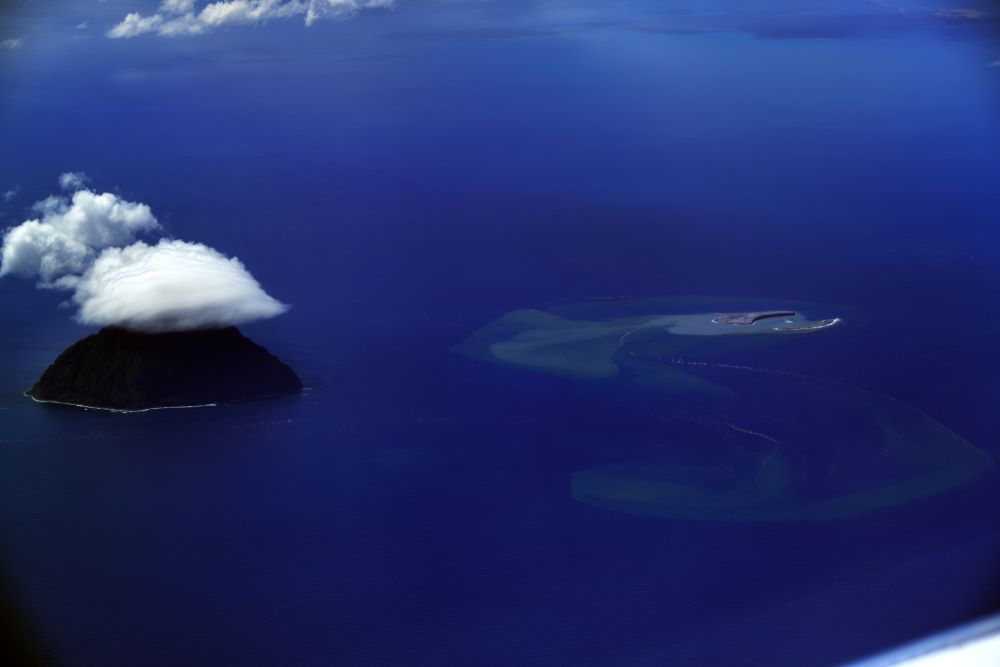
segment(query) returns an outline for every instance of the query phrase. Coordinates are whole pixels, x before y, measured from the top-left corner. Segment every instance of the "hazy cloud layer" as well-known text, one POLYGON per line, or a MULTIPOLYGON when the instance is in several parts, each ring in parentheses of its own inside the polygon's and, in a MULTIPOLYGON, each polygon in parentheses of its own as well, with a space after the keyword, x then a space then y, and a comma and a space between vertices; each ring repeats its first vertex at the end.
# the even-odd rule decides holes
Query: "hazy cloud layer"
POLYGON ((117 325, 144 331, 165 331, 227 326, 281 315, 288 307, 267 295, 238 259, 229 258, 202 244, 163 240, 154 246, 139 242, 125 248, 107 248, 76 283, 73 300, 78 306, 77 320, 88 325, 117 325))
POLYGON ((59 181, 60 187, 64 190, 80 190, 89 180, 88 176, 81 172, 65 172, 59 176, 59 181))
POLYGON ((165 37, 179 37, 200 35, 225 26, 254 24, 276 19, 302 16, 307 26, 318 20, 348 15, 364 9, 393 6, 395 0, 222 0, 207 3, 198 8, 196 0, 163 0, 156 13, 145 16, 136 12, 130 13, 119 23, 108 31, 107 36, 113 38, 129 38, 151 33, 165 37))
MULTIPOLYGON (((142 331, 162 331, 227 326, 279 315, 288 309, 265 292, 238 259, 227 257, 205 245, 165 239, 153 246, 136 240, 139 235, 162 230, 147 204, 126 201, 114 194, 79 189, 70 196, 52 196, 33 205, 37 216, 5 231, 0 249, 0 276, 11 275, 38 279, 39 287, 71 290, 79 322, 92 325, 116 325, 142 331)), ((60 185, 65 189, 80 187, 88 180, 84 174, 68 172, 60 176, 60 185)))
POLYGON ((839 11, 834 8, 818 11, 759 11, 749 10, 699 14, 680 14, 653 21, 638 22, 623 26, 644 32, 678 36, 707 34, 724 32, 749 34, 757 38, 775 40, 790 39, 849 40, 853 39, 882 38, 923 31, 941 32, 958 36, 991 36, 1000 25, 997 14, 981 9, 958 9, 937 11, 921 9, 905 11, 886 3, 876 3, 864 11, 857 7, 849 7, 839 11))

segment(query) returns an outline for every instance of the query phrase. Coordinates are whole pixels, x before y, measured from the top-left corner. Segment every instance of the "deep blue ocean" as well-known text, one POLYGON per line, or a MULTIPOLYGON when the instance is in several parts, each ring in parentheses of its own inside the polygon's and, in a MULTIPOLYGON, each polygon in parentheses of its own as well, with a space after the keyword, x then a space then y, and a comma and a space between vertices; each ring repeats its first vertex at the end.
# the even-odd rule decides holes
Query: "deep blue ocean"
POLYGON ((9 277, 0 281, 0 538, 5 590, 38 647, 66 665, 835 665, 1000 609, 1000 477, 993 467, 969 483, 895 505, 830 520, 713 521, 620 512, 574 499, 573 474, 617 462, 639 445, 675 451, 702 437, 698 397, 647 394, 635 402, 614 383, 580 382, 478 361, 453 351, 470 334, 512 310, 619 299, 683 297, 817 303, 844 325, 772 347, 720 349, 712 360, 781 372, 753 376, 718 369, 701 375, 745 393, 749 405, 784 411, 798 438, 785 444, 805 466, 832 456, 838 413, 796 391, 792 376, 889 397, 918 410, 992 457, 1000 455, 1000 72, 993 21, 897 12, 875 3, 763 2, 412 2, 306 28, 298 18, 182 39, 108 40, 102 31, 141 2, 31 3, 6 9, 1 28, 28 37, 0 57, 0 190, 18 189, 1 209, 3 227, 24 220, 64 171, 83 170, 96 186, 148 204, 170 233, 239 257, 271 295, 293 306, 286 315, 242 330, 295 368, 308 388, 303 395, 216 408, 113 414, 39 405, 21 395, 64 347, 92 331, 73 323, 62 294, 9 277))

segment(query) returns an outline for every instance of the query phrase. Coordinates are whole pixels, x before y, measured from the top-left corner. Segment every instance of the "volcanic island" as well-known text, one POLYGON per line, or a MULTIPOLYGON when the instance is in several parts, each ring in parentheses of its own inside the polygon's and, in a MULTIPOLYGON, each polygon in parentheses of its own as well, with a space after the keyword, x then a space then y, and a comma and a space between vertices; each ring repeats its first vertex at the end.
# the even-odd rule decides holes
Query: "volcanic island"
POLYGON ((59 355, 26 394, 37 401, 119 411, 140 411, 153 409, 216 405, 294 393, 302 389, 302 382, 291 368, 263 347, 248 339, 234 326, 218 328, 152 333, 135 331, 120 327, 106 327, 72 345, 59 355))

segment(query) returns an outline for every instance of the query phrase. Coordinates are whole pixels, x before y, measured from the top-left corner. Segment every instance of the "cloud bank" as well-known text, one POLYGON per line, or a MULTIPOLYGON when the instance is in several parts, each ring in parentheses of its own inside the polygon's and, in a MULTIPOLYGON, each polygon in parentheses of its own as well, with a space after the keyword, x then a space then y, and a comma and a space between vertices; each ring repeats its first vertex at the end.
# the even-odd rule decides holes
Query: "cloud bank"
MULTIPOLYGON (((37 216, 5 231, 0 249, 0 276, 12 275, 37 279, 39 287, 72 291, 71 301, 77 308, 75 319, 82 324, 106 326, 113 325, 140 331, 157 332, 222 327, 278 316, 289 308, 268 295, 237 258, 230 258, 203 244, 163 239, 154 245, 136 239, 140 236, 163 231, 148 205, 127 201, 111 193, 98 194, 88 189, 78 189, 70 196, 51 196, 32 207, 37 216)), ((88 180, 84 174, 66 173, 59 178, 63 188, 80 187, 88 180)))
POLYGON ((43 285, 50 286, 66 276, 81 273, 94 261, 98 252, 106 248, 132 243, 140 234, 160 229, 159 224, 147 205, 126 201, 111 193, 98 194, 89 190, 79 190, 70 197, 53 196, 35 204, 33 209, 40 217, 28 220, 6 232, 0 252, 0 276, 13 275, 27 278, 38 277, 43 285))
POLYGON ((364 9, 392 7, 395 0, 220 0, 203 5, 199 10, 196 6, 196 0, 163 0, 155 14, 145 16, 137 12, 130 13, 106 33, 109 38, 130 38, 151 33, 164 37, 178 37, 202 35, 218 28, 234 25, 248 25, 266 22, 271 20, 302 16, 307 27, 319 19, 339 17, 352 14, 364 9))

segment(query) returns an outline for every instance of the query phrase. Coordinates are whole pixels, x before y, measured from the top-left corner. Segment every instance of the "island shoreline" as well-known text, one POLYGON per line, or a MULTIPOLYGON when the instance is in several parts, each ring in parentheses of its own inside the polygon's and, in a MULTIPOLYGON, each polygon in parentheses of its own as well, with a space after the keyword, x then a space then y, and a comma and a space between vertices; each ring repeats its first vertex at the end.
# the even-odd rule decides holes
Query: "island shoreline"
POLYGON ((70 407, 80 409, 125 414, 134 414, 165 410, 173 410, 217 408, 260 400, 265 400, 306 393, 307 386, 297 391, 265 395, 239 400, 189 405, 159 406, 137 409, 112 408, 74 403, 64 401, 40 399, 30 394, 30 389, 24 391, 23 395, 36 403, 70 407))

